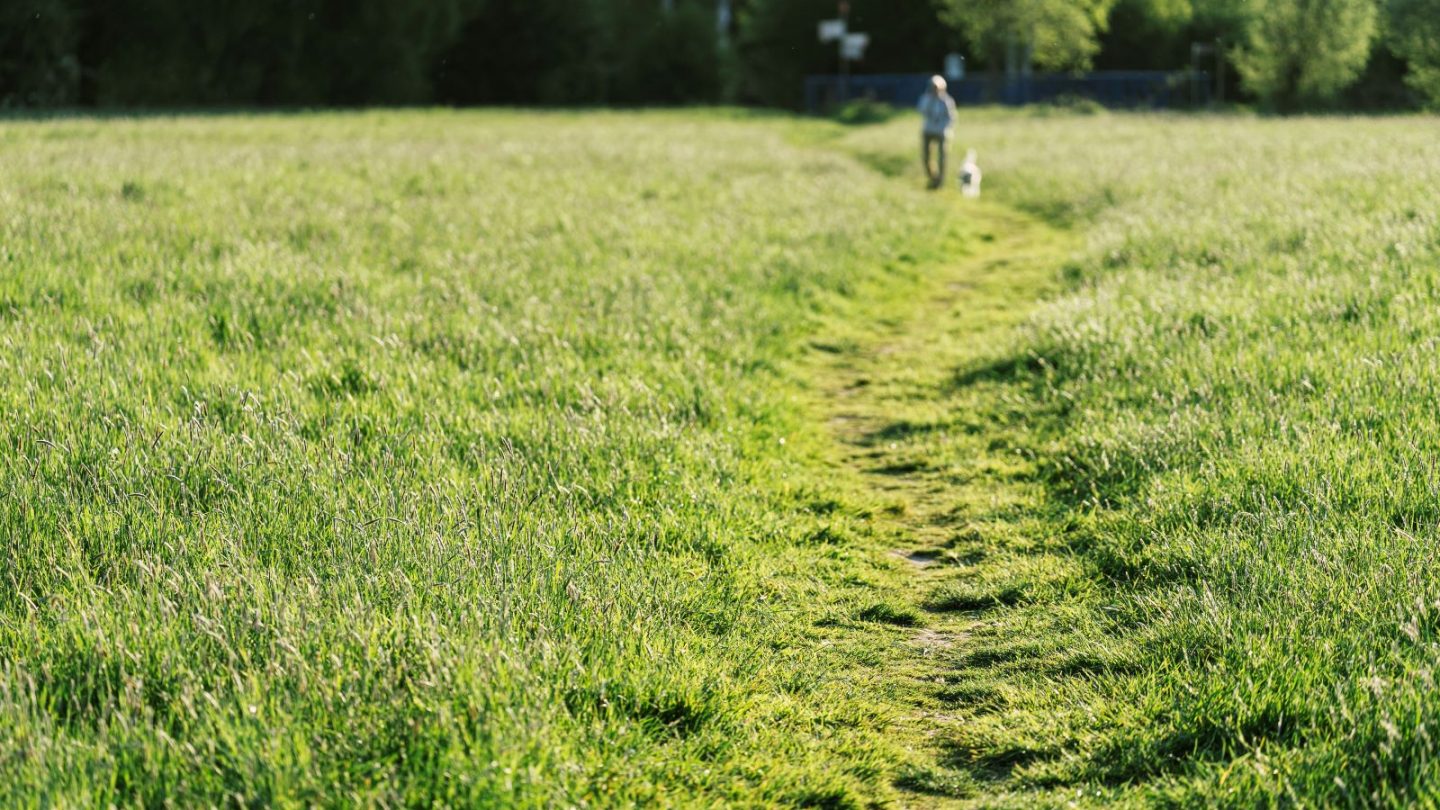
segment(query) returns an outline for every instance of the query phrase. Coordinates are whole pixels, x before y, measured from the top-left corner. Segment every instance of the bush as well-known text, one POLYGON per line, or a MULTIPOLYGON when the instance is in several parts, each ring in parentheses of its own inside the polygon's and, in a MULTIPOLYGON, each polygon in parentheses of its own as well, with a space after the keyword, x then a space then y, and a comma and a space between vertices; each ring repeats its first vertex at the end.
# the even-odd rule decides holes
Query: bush
POLYGON ((1390 0, 1387 24, 1387 38, 1393 52, 1409 62, 1408 84, 1421 95, 1432 108, 1440 109, 1440 0, 1390 0))
POLYGON ((836 121, 849 125, 862 125, 886 122, 898 116, 902 111, 891 105, 871 99, 860 99, 843 104, 833 115, 836 121))
POLYGON ((1304 106, 1327 102, 1355 81, 1367 63, 1377 28, 1377 12, 1373 0, 1274 0, 1264 4, 1250 20, 1246 44, 1236 55, 1236 65, 1247 88, 1266 104, 1279 110, 1291 110, 1304 106))

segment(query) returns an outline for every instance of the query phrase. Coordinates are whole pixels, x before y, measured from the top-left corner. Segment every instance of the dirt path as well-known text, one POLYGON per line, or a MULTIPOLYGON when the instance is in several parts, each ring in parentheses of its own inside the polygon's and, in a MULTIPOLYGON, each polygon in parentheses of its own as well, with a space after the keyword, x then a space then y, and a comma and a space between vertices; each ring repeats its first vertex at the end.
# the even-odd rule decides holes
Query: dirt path
POLYGON ((913 764, 895 782, 903 806, 966 804, 1002 786, 1003 772, 995 772, 996 784, 985 785, 986 764, 967 756, 960 727, 983 721, 989 696, 977 689, 970 640, 987 629, 987 608, 1005 604, 1004 580, 1030 542, 1022 515, 1041 501, 1028 462, 1006 445, 997 377, 1010 359, 1014 328, 1055 285, 1060 264, 1073 247, 1072 238, 1014 211, 986 204, 968 204, 950 200, 971 231, 968 253, 918 279, 919 293, 874 298, 835 318, 811 354, 814 408, 831 433, 836 485, 875 507, 865 514, 873 569, 885 572, 873 586, 885 609, 871 609, 871 621, 835 631, 854 645, 867 633, 886 650, 881 678, 894 711, 893 732, 913 764))

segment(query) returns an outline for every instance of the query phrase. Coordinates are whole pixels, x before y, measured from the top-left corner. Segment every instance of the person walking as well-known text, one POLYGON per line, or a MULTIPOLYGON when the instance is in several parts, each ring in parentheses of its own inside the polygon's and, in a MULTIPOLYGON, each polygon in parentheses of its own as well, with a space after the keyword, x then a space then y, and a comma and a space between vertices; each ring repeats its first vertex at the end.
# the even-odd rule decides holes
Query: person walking
POLYGON ((943 186, 946 168, 948 148, 956 112, 954 100, 948 93, 945 79, 938 75, 932 77, 929 87, 921 97, 917 106, 923 118, 922 145, 922 158, 930 189, 937 189, 943 186), (938 153, 937 160, 932 161, 932 148, 938 153), (934 167, 933 163, 938 163, 938 172, 934 167))

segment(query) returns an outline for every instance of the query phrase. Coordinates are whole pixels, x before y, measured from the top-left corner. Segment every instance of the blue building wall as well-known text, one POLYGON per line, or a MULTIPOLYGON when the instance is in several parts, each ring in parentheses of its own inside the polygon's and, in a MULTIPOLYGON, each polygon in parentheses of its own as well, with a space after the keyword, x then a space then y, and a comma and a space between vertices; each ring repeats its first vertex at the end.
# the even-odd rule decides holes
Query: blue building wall
MULTIPOLYGON (((1052 102, 1058 99, 1077 98, 1088 99, 1109 107, 1136 108, 1163 108, 1209 104, 1210 83, 1203 74, 1179 73, 1153 71, 1108 71, 1083 74, 1041 74, 1010 79, 982 77, 969 78, 949 83, 949 93, 959 105, 997 104, 1014 105, 1052 102)), ((842 100, 869 99, 903 107, 913 106, 928 86, 930 74, 870 74, 850 76, 846 79, 832 75, 809 76, 805 83, 805 103, 808 111, 817 112, 842 100)))

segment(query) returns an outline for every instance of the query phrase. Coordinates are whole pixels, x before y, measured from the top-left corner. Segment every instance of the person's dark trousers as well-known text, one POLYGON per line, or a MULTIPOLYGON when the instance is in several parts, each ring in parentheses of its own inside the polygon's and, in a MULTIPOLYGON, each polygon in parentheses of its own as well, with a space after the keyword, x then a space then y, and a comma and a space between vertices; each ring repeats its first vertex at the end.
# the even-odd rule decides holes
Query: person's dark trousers
POLYGON ((927 133, 923 135, 922 158, 925 169, 931 188, 939 188, 944 182, 947 163, 948 139, 945 135, 937 135, 927 133), (932 161, 932 146, 938 154, 938 161, 932 161), (938 162, 938 172, 933 170, 932 163, 938 162))

